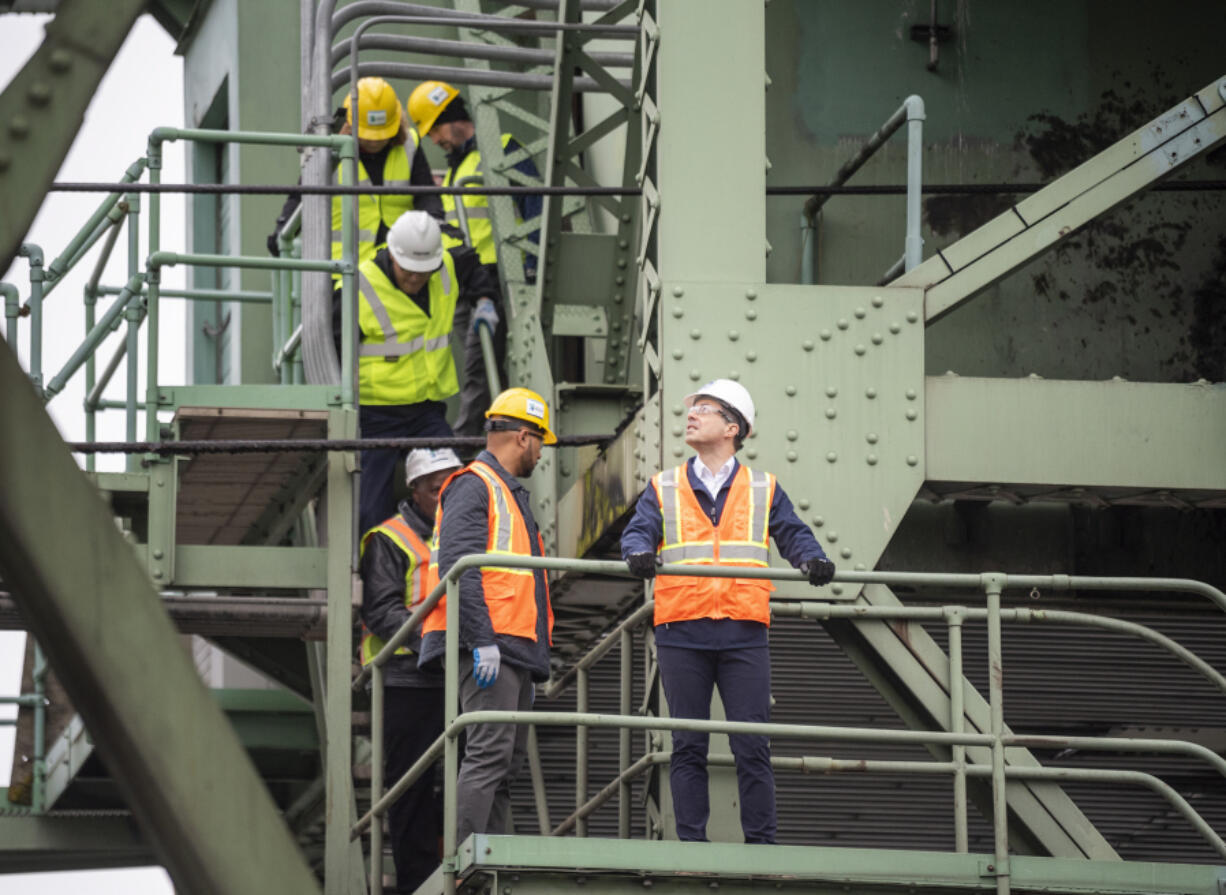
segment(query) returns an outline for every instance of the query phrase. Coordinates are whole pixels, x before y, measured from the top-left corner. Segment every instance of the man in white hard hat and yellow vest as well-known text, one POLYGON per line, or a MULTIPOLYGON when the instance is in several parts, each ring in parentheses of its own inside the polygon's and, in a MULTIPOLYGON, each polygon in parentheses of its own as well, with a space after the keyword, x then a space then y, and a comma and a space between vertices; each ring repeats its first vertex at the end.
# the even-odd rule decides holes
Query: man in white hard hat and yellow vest
MULTIPOLYGON (((470 305, 474 320, 497 326, 497 286, 472 250, 462 247, 443 250, 438 222, 423 211, 410 211, 400 217, 389 231, 387 246, 359 266, 357 323, 359 328, 358 365, 360 396, 359 426, 361 438, 452 437, 444 401, 459 390, 449 339, 457 303, 470 305)), ((362 451, 359 520, 363 532, 394 513, 393 481, 399 454, 394 448, 362 451)), ((334 306, 334 331, 339 332, 340 291, 334 306)))
MULTIPOLYGON (((459 686, 462 712, 531 709, 535 683, 548 680, 553 617, 546 576, 542 569, 485 568, 466 571, 459 580, 459 631, 446 631, 446 599, 438 604, 424 623, 420 668, 436 668, 445 654, 446 637, 458 636, 461 660, 459 686)), ((526 388, 511 388, 499 394, 486 413, 486 449, 444 485, 435 519, 436 557, 431 559, 432 582, 444 575, 464 556, 486 553, 543 556, 544 544, 532 513, 530 493, 517 479, 529 476, 539 461, 543 445, 555 444, 547 402, 538 394, 526 388)), ((458 836, 461 843, 470 833, 509 833, 509 788, 525 760, 528 729, 525 725, 479 724, 467 727, 467 740, 457 783, 458 836)))
MULTIPOLYGON (((836 570, 807 525, 799 519, 773 475, 740 465, 734 455, 754 429, 755 407, 747 389, 730 379, 715 379, 687 397, 686 443, 697 452, 689 462, 656 474, 636 505, 635 513, 622 535, 621 552, 631 572, 646 579, 656 577, 656 563, 735 566, 757 569, 769 566, 769 538, 773 538, 783 559, 805 572, 814 587, 830 583, 836 570)), ((658 664, 671 716, 709 720, 713 690, 717 686, 729 721, 768 722, 770 718, 769 598, 774 586, 765 579, 669 576, 656 579, 654 617, 658 664)), ((731 735, 729 739, 736 762, 742 829, 747 843, 774 843, 776 832, 775 789, 767 736, 731 735)), ((669 776, 679 840, 705 842, 709 808, 707 765, 708 735, 676 730, 669 776)))
MULTIPOLYGON (((357 185, 399 187, 435 185, 417 130, 407 125, 400 103, 391 85, 382 77, 366 77, 358 81, 358 144, 357 185)), ((443 205, 439 196, 370 194, 358 196, 357 243, 357 263, 369 260, 385 242, 389 229, 404 212, 415 209, 427 212, 437 218, 442 219, 443 205)), ((350 196, 337 195, 331 198, 332 237, 331 258, 342 258, 342 203, 352 201, 350 196)), ((278 237, 288 219, 300 203, 301 197, 296 194, 289 197, 281 210, 274 233, 267 238, 270 254, 279 255, 278 237)), ((345 117, 339 133, 351 134, 354 126, 350 95, 346 93, 343 108, 345 117)), ((337 164, 333 183, 350 186, 344 164, 337 164)))
MULTIPOLYGON (((464 99, 452 85, 441 81, 427 81, 418 85, 410 95, 407 105, 410 118, 421 138, 428 137, 445 152, 449 168, 443 180, 443 186, 459 185, 465 178, 482 174, 482 155, 477 143, 475 128, 464 99)), ((459 434, 476 435, 481 429, 483 412, 491 400, 478 338, 475 331, 466 344, 461 405, 455 428, 459 434)), ((457 229, 461 226, 455 205, 462 203, 465 209, 472 246, 497 279, 497 254, 487 196, 475 192, 462 197, 442 196, 444 215, 448 224, 457 229)), ((514 200, 519 221, 540 217, 542 206, 541 196, 515 196, 514 200)), ((533 183, 539 181, 539 173, 530 156, 526 155, 511 167, 533 183)), ((504 156, 510 156, 524 148, 510 133, 500 135, 504 156)), ((504 327, 493 333, 499 367, 504 364, 506 336, 504 327)), ((527 254, 524 269, 531 279, 536 269, 535 256, 527 254)), ((445 233, 444 245, 452 245, 452 237, 445 233)), ((538 240, 534 233, 527 240, 535 245, 538 240)))
MULTIPOLYGON (((452 449, 417 449, 409 453, 405 468, 410 497, 400 503, 397 512, 362 537, 360 571, 363 584, 361 662, 365 667, 407 620, 413 608, 428 595, 428 569, 434 518, 442 483, 462 465, 452 449)), ((443 732, 443 675, 417 669, 421 637, 419 628, 384 666, 384 779, 388 787, 394 785, 443 732)), ((432 775, 419 778, 389 810, 388 817, 398 892, 413 893, 438 865, 441 805, 434 804, 432 775)))

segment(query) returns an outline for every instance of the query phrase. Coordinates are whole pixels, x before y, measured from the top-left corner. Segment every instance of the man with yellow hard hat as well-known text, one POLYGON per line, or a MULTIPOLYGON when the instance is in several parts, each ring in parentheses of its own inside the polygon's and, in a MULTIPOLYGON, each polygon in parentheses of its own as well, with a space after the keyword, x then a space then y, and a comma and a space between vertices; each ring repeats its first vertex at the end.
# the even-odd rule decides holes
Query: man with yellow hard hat
MULTIPOLYGON (((546 576, 542 569, 474 568, 463 573, 459 582, 459 631, 446 631, 446 600, 441 601, 425 620, 419 667, 426 671, 441 665, 447 635, 460 638, 460 696, 462 712, 531 709, 535 682, 546 681, 550 672, 550 647, 553 618, 546 576)), ((542 446, 556 444, 546 401, 527 388, 511 388, 498 395, 486 413, 486 447, 469 466, 453 474, 443 486, 435 519, 430 587, 463 556, 486 553, 543 556, 543 542, 532 512, 530 494, 517 478, 529 476, 540 459, 542 446)), ((457 785, 458 841, 473 833, 509 833, 509 787, 524 763, 528 730, 525 725, 479 724, 467 727, 467 740, 457 785)))
MULTIPOLYGON (((407 126, 400 103, 391 85, 381 77, 366 77, 357 81, 358 113, 357 130, 359 153, 357 169, 357 186, 435 186, 416 128, 407 126)), ((438 196, 379 195, 359 195, 357 227, 357 264, 369 260, 386 240, 388 230, 403 213, 410 210, 422 210, 441 220, 444 206, 438 196)), ((339 259, 342 255, 341 231, 342 221, 342 203, 352 199, 348 196, 332 196, 332 258, 339 259)), ((269 252, 278 256, 277 239, 286 222, 300 203, 302 197, 294 195, 287 200, 280 213, 274 233, 268 237, 269 252)), ((350 135, 353 131, 352 96, 346 92, 344 103, 345 121, 338 131, 350 135)), ((338 164, 333 178, 336 185, 349 185, 344 165, 338 164)))
MULTIPOLYGON (((443 180, 443 186, 458 185, 464 178, 482 174, 482 156, 476 140, 475 126, 463 98, 453 86, 441 81, 426 81, 415 87, 408 100, 408 114, 421 138, 428 137, 445 152, 449 168, 443 180)), ((458 434, 475 435, 480 429, 482 412, 491 398, 484 369, 478 333, 473 328, 467 336, 461 404, 455 427, 458 434)), ((497 248, 494 241, 488 200, 484 194, 472 193, 459 198, 465 209, 472 246, 497 280, 497 248)), ((540 217, 542 206, 541 196, 515 196, 514 200, 519 221, 540 217)), ((442 196, 443 213, 448 224, 457 229, 460 225, 456 205, 458 196, 442 196)), ((506 331, 504 326, 492 332, 499 368, 505 364, 506 331)), ((512 167, 534 182, 539 180, 539 172, 529 155, 512 167)), ((524 148, 510 133, 501 135, 504 156, 510 156, 524 148)), ((537 265, 534 254, 526 255, 525 270, 531 279, 537 265)), ((443 244, 450 245, 451 236, 445 235, 443 244)), ((465 326, 465 320, 457 320, 457 329, 465 326)), ((535 244, 538 239, 533 234, 528 240, 535 244)))

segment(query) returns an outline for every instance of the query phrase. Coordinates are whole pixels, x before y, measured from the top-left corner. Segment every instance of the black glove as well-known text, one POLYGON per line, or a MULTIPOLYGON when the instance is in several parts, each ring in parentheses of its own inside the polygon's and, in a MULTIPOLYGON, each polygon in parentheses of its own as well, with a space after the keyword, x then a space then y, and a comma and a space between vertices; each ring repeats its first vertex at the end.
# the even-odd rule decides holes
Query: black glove
POLYGON ((827 585, 833 580, 836 570, 835 564, 828 559, 817 558, 801 564, 800 570, 806 574, 811 585, 817 587, 827 585))
POLYGON ((629 555, 626 560, 630 573, 644 579, 653 579, 656 575, 656 554, 652 552, 642 552, 629 555))

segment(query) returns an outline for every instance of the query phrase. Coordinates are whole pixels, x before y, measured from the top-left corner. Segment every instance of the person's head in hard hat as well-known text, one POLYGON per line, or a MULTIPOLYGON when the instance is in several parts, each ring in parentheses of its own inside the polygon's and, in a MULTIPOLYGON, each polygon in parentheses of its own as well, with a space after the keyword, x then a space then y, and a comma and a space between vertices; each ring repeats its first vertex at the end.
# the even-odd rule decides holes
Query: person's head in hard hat
POLYGON ((463 98, 453 86, 441 81, 426 81, 416 87, 410 96, 408 104, 409 116, 421 137, 428 137, 449 155, 459 150, 474 136, 475 127, 463 98))
POLYGON ((747 389, 735 381, 727 379, 717 379, 709 382, 684 399, 688 410, 685 435, 686 444, 695 449, 703 463, 713 470, 721 468, 743 445, 745 439, 752 433, 755 414, 754 403, 747 389))
POLYGON ((557 440, 549 425, 549 406, 539 394, 527 388, 512 388, 504 391, 495 398, 487 411, 485 424, 487 448, 511 475, 522 477, 530 476, 540 459, 542 446, 556 444, 557 440))
POLYGON ((407 294, 412 295, 417 293, 441 267, 443 262, 443 250, 440 227, 437 221, 426 212, 411 211, 404 214, 397 220, 388 233, 387 247, 392 263, 392 269, 396 285, 407 294))
MULTIPOLYGON (((358 118, 357 131, 360 154, 371 155, 379 152, 390 143, 404 144, 408 138, 400 103, 391 85, 384 78, 366 77, 357 82, 358 106, 358 118)), ((347 93, 344 100, 346 122, 340 132, 345 135, 353 133, 352 95, 347 93)))
POLYGON ((447 448, 440 449, 415 449, 409 453, 406 459, 406 482, 409 488, 409 498, 415 508, 425 520, 433 522, 441 489, 448 477, 463 465, 453 449, 447 448))

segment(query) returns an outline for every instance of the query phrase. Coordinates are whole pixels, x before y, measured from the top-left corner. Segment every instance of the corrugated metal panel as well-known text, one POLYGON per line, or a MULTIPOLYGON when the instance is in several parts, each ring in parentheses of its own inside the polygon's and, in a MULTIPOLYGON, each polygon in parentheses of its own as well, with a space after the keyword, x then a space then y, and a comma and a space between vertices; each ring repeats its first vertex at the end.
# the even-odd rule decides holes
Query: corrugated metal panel
MULTIPOLYGON (((1172 656, 1137 638, 1089 628, 1010 624, 1005 629, 1005 718, 1016 733, 1118 736, 1123 728, 1194 728, 1226 731, 1226 697, 1172 656)), ((811 776, 785 772, 778 775, 779 838, 782 843, 943 850, 953 849, 952 782, 946 779, 867 775, 811 776)), ((905 727, 890 707, 816 623, 786 618, 772 627, 774 720, 785 723, 812 723, 896 729, 905 727)), ((1182 817, 1162 799, 1143 788, 1071 784, 1065 790, 1126 860, 1216 862, 1219 858, 1182 817)), ((1216 830, 1226 830, 1226 782, 1201 763, 1175 756, 1035 753, 1044 764, 1077 767, 1132 768, 1158 774, 1186 797, 1216 830)), ((1111 615, 1150 626, 1172 637, 1220 670, 1226 666, 1226 618, 1210 612, 1164 612, 1098 599, 1095 607, 1111 615)), ((575 743, 573 730, 539 731, 554 825, 573 810, 575 743)), ((776 741, 775 755, 829 755, 846 758, 929 759, 924 748, 860 744, 776 741)), ((595 792, 615 775, 616 732, 592 731, 591 792, 595 792)), ((964 661, 970 681, 986 696, 986 632, 982 625, 968 625, 964 633, 964 661)), ((592 674, 592 710, 616 712, 617 649, 592 674)), ((516 818, 535 832, 530 788, 526 772, 515 788, 516 818)), ((970 819, 971 850, 992 851, 991 829, 973 807, 970 819)), ((611 836, 616 834, 616 807, 612 802, 590 819, 590 836, 611 836)), ((634 836, 643 836, 642 780, 635 784, 634 836)), ((641 702, 642 643, 636 643, 634 704, 641 702)), ((573 692, 542 708, 573 710, 573 692)), ((935 639, 944 646, 944 626, 927 627, 935 639)), ((641 734, 632 739, 635 756, 645 751, 641 734)), ((1179 735, 1157 730, 1134 735, 1162 737, 1179 735)))

